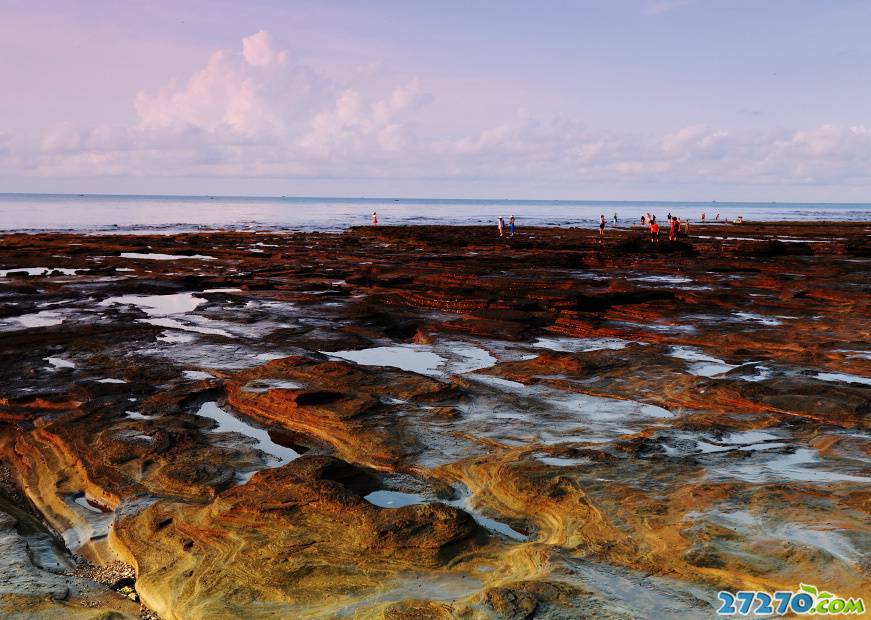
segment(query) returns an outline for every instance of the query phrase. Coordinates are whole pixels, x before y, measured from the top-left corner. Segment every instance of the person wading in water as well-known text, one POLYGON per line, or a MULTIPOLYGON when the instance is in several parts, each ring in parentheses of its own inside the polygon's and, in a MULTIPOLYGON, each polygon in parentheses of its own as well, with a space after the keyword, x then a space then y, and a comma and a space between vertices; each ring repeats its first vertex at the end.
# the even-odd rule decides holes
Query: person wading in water
POLYGON ((669 231, 669 241, 675 241, 677 237, 679 230, 680 221, 678 217, 672 216, 669 231))

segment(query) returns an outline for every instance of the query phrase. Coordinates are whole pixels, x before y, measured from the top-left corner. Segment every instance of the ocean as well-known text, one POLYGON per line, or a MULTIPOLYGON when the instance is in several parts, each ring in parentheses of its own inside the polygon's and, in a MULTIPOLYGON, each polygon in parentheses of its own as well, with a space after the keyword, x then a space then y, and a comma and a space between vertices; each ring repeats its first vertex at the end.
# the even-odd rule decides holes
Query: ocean
POLYGON ((377 211, 380 225, 438 224, 449 225, 472 224, 494 224, 497 217, 516 216, 518 225, 561 226, 594 226, 602 213, 610 224, 616 212, 622 226, 638 222, 642 214, 650 212, 663 221, 668 213, 696 222, 704 211, 709 222, 719 213, 721 219, 743 217, 745 221, 797 220, 834 220, 871 221, 871 204, 823 203, 740 203, 728 202, 586 201, 364 198, 101 195, 34 194, 0 194, 0 230, 11 232, 68 231, 102 233, 145 232, 165 233, 217 229, 252 230, 311 230, 334 231, 357 225, 367 225, 373 211, 377 211))

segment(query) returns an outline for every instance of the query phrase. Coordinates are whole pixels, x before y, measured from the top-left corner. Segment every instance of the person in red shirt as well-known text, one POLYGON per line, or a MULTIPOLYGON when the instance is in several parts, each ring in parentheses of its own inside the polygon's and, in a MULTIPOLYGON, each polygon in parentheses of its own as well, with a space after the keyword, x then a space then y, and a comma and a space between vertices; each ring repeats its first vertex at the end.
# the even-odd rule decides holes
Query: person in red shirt
POLYGON ((669 241, 675 241, 679 231, 680 221, 678 217, 672 217, 669 232, 669 241))
POLYGON ((650 222, 651 241, 658 243, 659 239, 659 226, 656 222, 655 216, 652 216, 650 222))

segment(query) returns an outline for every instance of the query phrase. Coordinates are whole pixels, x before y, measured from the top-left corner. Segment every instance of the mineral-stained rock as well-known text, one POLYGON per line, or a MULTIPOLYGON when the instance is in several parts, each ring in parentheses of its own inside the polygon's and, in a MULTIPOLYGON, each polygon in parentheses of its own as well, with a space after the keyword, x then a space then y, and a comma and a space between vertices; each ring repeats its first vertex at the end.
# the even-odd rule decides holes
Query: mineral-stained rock
POLYGON ((377 589, 389 583, 396 572, 413 568, 424 578, 433 571, 442 570, 476 547, 477 525, 466 512, 438 503, 408 506, 394 510, 376 507, 362 499, 361 494, 373 490, 377 484, 374 473, 329 457, 305 456, 283 467, 265 470, 206 506, 161 502, 117 523, 112 533, 116 546, 127 551, 138 572, 137 590, 163 618, 256 617, 293 614, 294 608, 328 606, 323 599, 325 589, 339 594, 377 589), (227 594, 202 599, 203 587, 227 594))
POLYGON ((559 618, 712 617, 719 588, 775 591, 808 582, 845 596, 862 594, 868 580, 871 336, 867 224, 763 223, 699 226, 675 243, 652 244, 642 229, 609 230, 604 243, 580 228, 529 229, 503 240, 484 227, 362 227, 339 234, 244 232, 162 235, 6 235, 0 248, 0 314, 0 544, 4 545, 0 612, 28 618, 136 616, 135 597, 164 618, 559 618), (129 253, 174 254, 174 260, 128 259, 129 253), (33 267, 49 268, 39 276, 20 275, 33 267))

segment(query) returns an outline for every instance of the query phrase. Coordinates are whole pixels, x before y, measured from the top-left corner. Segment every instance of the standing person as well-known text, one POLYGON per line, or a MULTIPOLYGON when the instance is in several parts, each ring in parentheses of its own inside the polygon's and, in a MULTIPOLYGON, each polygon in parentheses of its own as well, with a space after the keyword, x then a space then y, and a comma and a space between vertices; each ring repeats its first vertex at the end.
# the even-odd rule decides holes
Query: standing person
POLYGON ((515 216, 511 215, 509 219, 509 234, 513 237, 515 233, 516 224, 515 223, 515 216))
POLYGON ((703 224, 705 220, 705 212, 702 212, 701 215, 700 219, 703 224))
POLYGON ((718 212, 715 217, 715 220, 718 221, 719 221, 720 217, 720 215, 718 212))
POLYGON ((671 221, 672 219, 672 215, 669 211, 667 215, 667 220, 671 221))
POLYGON ((646 216, 644 215, 642 215, 640 219, 642 227, 643 226, 646 224, 646 216))
POLYGON ((659 243, 659 225, 656 223, 655 216, 653 216, 650 221, 651 242, 659 243))
POLYGON ((504 230, 505 226, 504 221, 502 216, 500 216, 497 220, 497 225, 498 235, 501 239, 504 235, 504 230))
POLYGON ((614 214, 614 225, 617 226, 618 222, 618 216, 616 212, 614 214))
POLYGON ((680 222, 679 217, 675 216, 671 218, 669 230, 669 241, 675 241, 679 230, 679 224, 680 222))
POLYGON ((373 212, 371 218, 371 225, 375 226, 379 225, 378 224, 377 212, 373 212))
POLYGON ((603 244, 604 240, 604 232, 606 223, 604 214, 601 214, 599 224, 598 242, 603 244))

